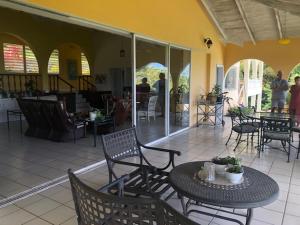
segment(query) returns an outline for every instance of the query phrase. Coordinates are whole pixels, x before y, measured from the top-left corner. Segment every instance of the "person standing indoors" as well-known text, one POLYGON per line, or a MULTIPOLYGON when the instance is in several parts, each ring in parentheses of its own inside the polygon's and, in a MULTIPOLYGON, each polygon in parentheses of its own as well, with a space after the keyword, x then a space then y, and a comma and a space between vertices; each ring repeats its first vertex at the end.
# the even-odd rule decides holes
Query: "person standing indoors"
POLYGON ((278 111, 278 113, 281 113, 284 107, 286 99, 286 92, 288 89, 288 82, 282 78, 283 75, 281 70, 279 70, 277 74, 277 78, 276 79, 272 81, 271 85, 272 95, 272 107, 271 112, 275 112, 276 108, 278 111))
POLYGON ((291 97, 289 108, 289 112, 292 114, 296 115, 300 115, 300 76, 296 76, 298 77, 295 77, 295 85, 292 85, 290 89, 291 97))
POLYGON ((165 82, 166 84, 165 77, 165 73, 160 73, 159 76, 159 80, 156 81, 153 86, 158 94, 158 101, 161 109, 162 117, 164 117, 165 109, 165 82))

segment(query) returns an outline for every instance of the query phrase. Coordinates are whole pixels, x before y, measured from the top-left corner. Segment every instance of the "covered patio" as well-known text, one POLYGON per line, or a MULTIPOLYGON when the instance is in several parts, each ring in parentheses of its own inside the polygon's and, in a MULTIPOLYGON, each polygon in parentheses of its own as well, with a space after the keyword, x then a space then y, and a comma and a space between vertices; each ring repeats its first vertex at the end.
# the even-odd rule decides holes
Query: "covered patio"
MULTIPOLYGON (((253 219, 251 224, 264 225, 294 225, 298 224, 299 218, 299 195, 300 173, 300 164, 298 160, 293 160, 289 163, 286 163, 286 154, 270 149, 266 149, 261 158, 257 158, 257 150, 252 146, 247 147, 245 143, 241 144, 235 152, 231 151, 235 145, 234 141, 225 148, 225 141, 228 135, 229 128, 194 128, 161 142, 155 146, 178 150, 182 152, 182 156, 175 158, 176 166, 186 162, 209 160, 213 157, 220 156, 236 155, 242 159, 242 164, 263 172, 273 178, 279 184, 280 192, 278 199, 273 203, 265 207, 254 209, 253 219)), ((55 224, 70 225, 77 224, 69 181, 66 181, 54 187, 43 191, 33 196, 17 202, 4 208, 0 209, 0 224, 28 224, 32 225, 36 224, 43 225, 55 224)), ((104 185, 108 182, 108 173, 106 163, 96 168, 78 176, 79 178, 92 187, 97 188, 104 185)), ((190 218, 203 225, 208 224, 215 225, 232 224, 234 223, 203 215, 191 214, 190 218)), ((163 165, 168 156, 149 151, 144 153, 153 164, 158 166, 163 165)), ((182 210, 180 201, 175 194, 169 201, 170 204, 180 211, 182 210)), ((119 174, 129 173, 128 168, 124 167, 118 167, 119 174)), ((223 214, 216 209, 208 211, 217 214, 223 214)), ((295 151, 291 156, 295 159, 295 151)))
POLYGON ((279 113, 262 112, 263 88, 266 64, 274 69, 273 73, 282 69, 284 79, 288 79, 291 72, 300 61, 300 4, 295 1, 231 0, 210 0, 138 1, 78 1, 74 3, 33 0, 24 1, 4 0, 0 2, 0 54, 0 100, 0 225, 88 225, 92 224, 119 225, 191 225, 299 225, 300 217, 300 132, 298 115, 279 113), (19 115, 8 124, 9 118, 8 113, 13 111, 19 115))

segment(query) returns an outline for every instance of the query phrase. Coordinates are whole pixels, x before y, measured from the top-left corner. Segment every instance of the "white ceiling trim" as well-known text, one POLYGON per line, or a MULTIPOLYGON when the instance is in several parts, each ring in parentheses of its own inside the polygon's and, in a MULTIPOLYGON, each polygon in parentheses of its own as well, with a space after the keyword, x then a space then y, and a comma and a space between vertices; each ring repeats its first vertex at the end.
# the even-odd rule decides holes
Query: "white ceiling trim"
POLYGON ((240 0, 235 0, 235 2, 238 8, 240 14, 242 18, 247 31, 251 40, 254 45, 256 44, 256 41, 252 31, 249 25, 244 11, 241 4, 240 0))

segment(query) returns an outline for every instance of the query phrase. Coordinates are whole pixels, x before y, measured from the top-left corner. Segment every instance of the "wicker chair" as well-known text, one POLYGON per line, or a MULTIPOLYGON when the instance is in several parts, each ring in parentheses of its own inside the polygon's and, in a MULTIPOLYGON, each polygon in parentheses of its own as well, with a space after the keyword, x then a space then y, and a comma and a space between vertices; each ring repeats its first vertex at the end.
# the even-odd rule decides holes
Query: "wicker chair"
POLYGON ((271 118, 261 117, 261 128, 262 126, 261 139, 259 153, 259 157, 261 151, 264 151, 264 147, 266 143, 268 143, 273 140, 281 141, 282 147, 283 145, 283 150, 287 153, 288 157, 288 163, 290 160, 290 154, 292 135, 292 131, 293 123, 291 119, 289 118, 280 118, 282 119, 275 118, 271 118), (288 144, 288 147, 285 145, 288 144))
POLYGON ((243 141, 242 139, 242 135, 246 134, 247 135, 247 139, 246 140, 248 146, 249 140, 249 135, 253 136, 251 142, 253 142, 253 137, 255 133, 257 133, 258 141, 259 144, 259 137, 260 127, 256 125, 255 125, 253 121, 249 120, 242 115, 241 111, 238 112, 240 113, 233 114, 235 113, 230 114, 231 119, 232 123, 232 127, 231 132, 227 141, 225 145, 227 145, 232 136, 233 132, 237 133, 238 135, 236 139, 237 141, 237 143, 234 149, 234 151, 235 151, 239 144, 243 141))
POLYGON ((134 168, 133 172, 129 173, 129 180, 125 182, 124 191, 130 195, 139 195, 157 197, 161 197, 170 187, 168 180, 169 172, 165 171, 170 167, 174 167, 174 156, 182 154, 178 151, 146 146, 143 145, 138 141, 135 128, 130 128, 102 136, 102 141, 104 149, 104 152, 108 167, 109 173, 109 181, 112 182, 113 180, 118 178, 114 169, 114 165, 117 164, 128 166, 134 168), (143 148, 169 154, 169 160, 166 166, 159 168, 156 167, 151 164, 142 153, 142 148, 143 148), (138 157, 140 163, 132 163, 123 160, 134 157, 138 157))
POLYGON ((88 186, 83 183, 69 170, 68 172, 77 216, 78 225, 155 225, 199 225, 181 214, 164 202, 160 200, 151 198, 141 198, 123 197, 122 194, 123 193, 122 188, 127 177, 122 177, 97 191, 88 186), (114 195, 103 192, 110 191, 111 187, 118 190, 118 195, 114 195))

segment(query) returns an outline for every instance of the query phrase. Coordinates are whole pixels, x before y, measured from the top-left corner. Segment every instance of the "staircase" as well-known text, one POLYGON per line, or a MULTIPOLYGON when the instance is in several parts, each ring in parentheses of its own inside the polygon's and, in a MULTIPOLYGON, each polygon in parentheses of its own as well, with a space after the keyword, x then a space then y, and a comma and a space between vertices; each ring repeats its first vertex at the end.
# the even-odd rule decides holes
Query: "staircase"
POLYGON ((83 94, 76 93, 76 113, 83 112, 87 112, 91 110, 91 106, 90 105, 87 101, 82 95, 83 94))

